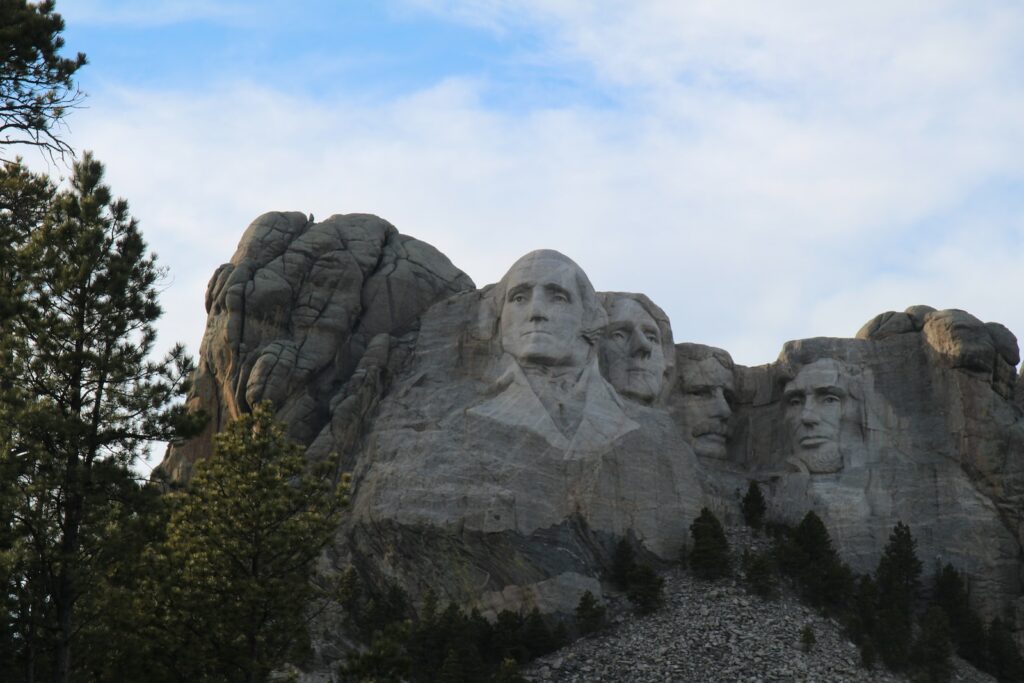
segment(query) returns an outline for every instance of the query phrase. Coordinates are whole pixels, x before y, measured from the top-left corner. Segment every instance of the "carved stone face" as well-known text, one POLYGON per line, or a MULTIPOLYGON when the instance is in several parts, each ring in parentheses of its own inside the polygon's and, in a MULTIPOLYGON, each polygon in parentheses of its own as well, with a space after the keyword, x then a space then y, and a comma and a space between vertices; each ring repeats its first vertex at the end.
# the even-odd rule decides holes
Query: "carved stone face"
POLYGON ((652 403, 659 395, 662 388, 666 366, 660 330, 654 318, 633 298, 620 296, 615 298, 606 306, 609 322, 600 346, 602 366, 610 383, 623 396, 645 403, 652 403))
POLYGON ((923 329, 926 341, 931 347, 950 362, 952 366, 983 372, 991 372, 995 357, 995 346, 988 328, 979 320, 965 311, 948 309, 928 314, 923 329))
POLYGON ((515 264, 506 276, 507 285, 501 311, 500 330, 503 349, 524 365, 567 366, 583 366, 590 347, 582 335, 584 308, 577 280, 578 266, 552 252, 530 253, 515 264))
POLYGON ((733 415, 730 405, 734 390, 733 370, 723 366, 714 356, 701 360, 679 364, 680 383, 683 393, 681 405, 682 416, 687 432, 687 438, 697 455, 710 458, 723 459, 727 454, 726 449, 730 434, 729 418, 733 415))
POLYGON ((794 455, 805 464, 811 473, 831 473, 842 469, 843 464, 839 444, 845 403, 850 400, 841 368, 834 360, 822 359, 803 367, 794 379, 787 383, 784 388, 785 413, 794 455))

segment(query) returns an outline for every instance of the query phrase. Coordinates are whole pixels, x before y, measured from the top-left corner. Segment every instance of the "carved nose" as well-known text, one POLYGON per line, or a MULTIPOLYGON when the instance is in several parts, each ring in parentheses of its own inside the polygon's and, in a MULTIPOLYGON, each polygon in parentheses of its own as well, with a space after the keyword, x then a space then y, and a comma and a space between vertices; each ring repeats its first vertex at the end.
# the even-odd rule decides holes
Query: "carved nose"
POLYGON ((652 344, 642 332, 638 331, 634 331, 632 335, 632 355, 637 358, 644 359, 650 358, 652 349, 652 344))
POLYGON ((548 319, 545 308, 541 302, 538 302, 536 296, 531 300, 528 312, 528 319, 531 321, 547 320, 548 319))
POLYGON ((724 392, 721 388, 715 388, 713 396, 712 409, 711 416, 719 418, 727 418, 731 416, 731 409, 725 397, 724 392))
POLYGON ((813 425, 819 423, 819 418, 816 412, 806 405, 802 411, 800 417, 802 423, 806 425, 813 425))

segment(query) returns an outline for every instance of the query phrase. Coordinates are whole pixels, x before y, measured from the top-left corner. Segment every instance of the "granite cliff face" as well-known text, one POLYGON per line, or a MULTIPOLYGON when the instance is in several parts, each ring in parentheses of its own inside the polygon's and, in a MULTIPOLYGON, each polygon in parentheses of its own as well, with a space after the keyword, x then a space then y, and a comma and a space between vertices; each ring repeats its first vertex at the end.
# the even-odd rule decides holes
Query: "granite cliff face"
POLYGON ((917 306, 876 316, 850 339, 817 338, 786 343, 776 363, 750 368, 735 365, 726 351, 692 343, 675 344, 667 315, 643 294, 597 291, 576 264, 559 252, 535 251, 516 261, 500 282, 479 290, 440 253, 371 215, 336 216, 316 224, 299 213, 264 214, 251 225, 231 262, 215 272, 207 296, 208 323, 192 402, 215 416, 207 433, 168 454, 162 469, 184 480, 193 461, 208 455, 211 433, 259 400, 269 399, 314 460, 329 459, 353 477, 352 509, 324 563, 339 571, 352 564, 369 579, 397 581, 417 600, 428 587, 485 613, 536 606, 547 612, 570 612, 585 589, 601 595, 601 577, 616 541, 629 536, 655 561, 675 559, 701 506, 730 521, 739 520, 739 496, 751 479, 761 483, 776 520, 795 522, 810 508, 823 518, 845 559, 860 571, 872 569, 896 521, 910 525, 926 570, 949 561, 967 573, 977 608, 1021 621, 1024 455, 1016 338, 1005 327, 956 311, 917 306))
POLYGON ((433 303, 458 292, 475 288, 471 280, 432 246, 400 234, 392 225, 375 216, 360 214, 335 215, 317 224, 301 212, 272 212, 260 216, 247 228, 231 261, 219 267, 211 279, 206 294, 207 325, 201 347, 190 404, 211 414, 210 426, 199 438, 172 450, 161 466, 172 478, 187 480, 193 462, 210 454, 212 434, 262 400, 272 401, 293 438, 308 445, 317 442, 313 453, 321 457, 352 448, 355 435, 325 431, 336 414, 360 413, 370 408, 382 391, 382 374, 390 363, 391 339, 414 333, 422 313, 433 303))

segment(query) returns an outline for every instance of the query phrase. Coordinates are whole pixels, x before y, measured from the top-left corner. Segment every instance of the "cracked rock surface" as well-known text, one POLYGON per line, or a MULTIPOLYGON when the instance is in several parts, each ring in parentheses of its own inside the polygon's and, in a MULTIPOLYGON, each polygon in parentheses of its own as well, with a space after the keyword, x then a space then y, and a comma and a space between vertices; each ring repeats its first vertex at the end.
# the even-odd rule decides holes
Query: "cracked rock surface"
POLYGON ((248 412, 258 402, 269 399, 294 439, 311 445, 332 421, 343 423, 344 428, 328 428, 316 447, 323 457, 353 441, 361 425, 356 420, 370 410, 367 402, 379 396, 385 370, 401 360, 390 348, 418 328, 420 315, 433 303, 461 291, 475 289, 472 281, 431 245, 398 232, 389 222, 369 214, 336 214, 319 223, 299 212, 271 212, 258 217, 246 230, 233 257, 213 274, 206 294, 207 324, 200 349, 194 387, 188 403, 212 414, 205 432, 181 447, 173 448, 161 467, 173 480, 187 480, 193 462, 210 454, 212 437, 231 419, 248 412), (345 419, 332 419, 339 405, 345 419))

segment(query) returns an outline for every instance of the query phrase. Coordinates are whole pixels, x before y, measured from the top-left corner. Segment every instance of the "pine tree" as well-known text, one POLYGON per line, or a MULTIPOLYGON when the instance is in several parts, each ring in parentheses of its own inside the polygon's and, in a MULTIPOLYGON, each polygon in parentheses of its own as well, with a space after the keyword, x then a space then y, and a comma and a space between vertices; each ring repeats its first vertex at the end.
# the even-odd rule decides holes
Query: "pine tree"
POLYGON ((86 63, 86 56, 79 52, 74 59, 59 56, 65 40, 60 35, 64 29, 63 19, 55 12, 53 0, 32 3, 21 0, 7 0, 0 3, 0 52, 4 56, 0 63, 0 155, 4 155, 9 145, 28 145, 43 149, 53 155, 62 156, 72 149, 59 135, 60 127, 69 110, 81 102, 82 94, 74 85, 72 78, 77 70, 86 63))
POLYGON ((518 665, 514 659, 509 658, 502 661, 496 674, 494 679, 494 683, 526 683, 524 678, 520 675, 518 665))
POLYGON ((970 607, 968 594, 962 574, 950 564, 946 564, 935 576, 932 594, 932 604, 942 609, 948 618, 953 640, 956 646, 957 654, 976 666, 980 667, 984 665, 985 631, 984 624, 976 612, 970 607))
POLYGON ((750 527, 756 530, 760 530, 762 526, 764 516, 767 508, 766 503, 759 486, 755 481, 751 480, 749 484, 747 492, 742 500, 742 510, 745 522, 750 527))
POLYGON ((839 557, 832 544, 830 536, 823 522, 813 511, 809 511, 778 550, 780 566, 786 574, 794 579, 802 594, 813 605, 838 609, 844 606, 852 590, 852 574, 839 557))
POLYGON ((589 590, 584 592, 579 601, 575 610, 576 623, 580 633, 584 635, 596 632, 603 627, 606 612, 606 608, 598 602, 594 595, 589 590))
POLYGON ((700 577, 706 579, 715 579, 727 576, 731 573, 728 542, 721 524, 712 512, 707 508, 703 508, 700 514, 691 525, 690 529, 693 543, 689 556, 690 568, 700 577))
POLYGON ((906 668, 910 658, 913 607, 918 593, 922 566, 916 555, 916 544, 908 527, 901 523, 897 523, 883 552, 876 573, 876 580, 879 596, 879 607, 875 630, 875 644, 883 661, 889 669, 898 670, 906 668))
POLYGON ((751 553, 745 549, 742 561, 744 576, 744 581, 749 589, 758 596, 767 599, 771 598, 775 595, 776 589, 774 566, 770 553, 751 553))
POLYGON ((536 658, 554 650, 555 644, 551 631, 544 618, 540 613, 538 608, 534 607, 528 614, 523 623, 523 643, 530 659, 536 658))
POLYGON ((507 658, 511 658, 518 662, 528 661, 528 653, 522 642, 523 619, 520 615, 506 609, 499 612, 494 626, 493 641, 497 660, 501 661, 507 658))
POLYGON ((801 647, 805 653, 809 653, 817 643, 816 637, 810 623, 804 626, 801 632, 801 647))
POLYGON ((846 624, 851 640, 861 648, 861 654, 866 666, 870 668, 874 661, 874 634, 877 621, 878 603, 878 593, 877 586, 872 576, 868 575, 861 575, 855 585, 851 607, 847 614, 846 624))
POLYGON ((660 576, 649 566, 645 564, 637 564, 630 574, 627 596, 640 614, 649 614, 661 607, 664 601, 664 579, 660 576))
MULTIPOLYGON (((141 497, 111 498, 112 491, 129 491, 136 477, 131 469, 151 441, 169 440, 193 432, 196 425, 174 401, 185 392, 192 363, 179 345, 161 363, 150 360, 156 334, 154 325, 161 312, 156 298, 160 272, 123 200, 115 200, 103 180, 103 166, 87 153, 74 166, 70 189, 50 196, 46 207, 34 202, 22 213, 3 211, 7 244, 2 245, 18 272, 6 271, 0 295, 5 319, 0 335, 0 419, 6 428, 0 439, 8 445, 1 454, 8 486, 15 486, 17 505, 12 512, 21 541, 15 579, 32 597, 23 606, 22 655, 34 661, 35 676, 47 675, 58 681, 70 680, 75 664, 72 647, 82 632, 78 612, 114 558, 94 544, 114 541, 105 526, 122 506, 141 497)), ((41 203, 47 196, 46 183, 40 180, 29 191, 41 203)), ((23 175, 18 183, 32 185, 23 175)))
POLYGON ((157 582, 152 593, 167 606, 167 647, 181 676, 190 679, 214 678, 218 680, 263 681, 282 663, 300 660, 306 646, 308 609, 321 597, 309 579, 315 560, 334 534, 345 499, 345 485, 336 486, 324 471, 307 471, 303 448, 286 438, 283 426, 275 421, 271 404, 257 404, 252 414, 241 417, 215 437, 213 457, 197 463, 188 490, 174 495, 167 540, 161 551, 165 582, 157 582))
POLYGON ((473 679, 469 678, 459 648, 451 647, 447 651, 438 679, 438 683, 473 683, 473 679))
POLYGON ((951 657, 953 653, 949 621, 944 610, 937 606, 931 606, 923 618, 919 634, 914 644, 912 658, 915 669, 930 683, 945 683, 950 680, 952 669, 951 657))
POLYGON ((407 680, 412 670, 412 662, 407 652, 405 645, 409 637, 409 622, 394 622, 376 633, 366 651, 351 655, 341 669, 343 680, 368 681, 402 681, 407 680))
POLYGON ((624 591, 628 588, 629 576, 635 565, 635 553, 632 545, 627 538, 623 538, 618 543, 613 554, 611 567, 609 577, 614 586, 619 590, 624 591))
POLYGON ((988 666, 986 670, 997 677, 1001 681, 1019 681, 1024 680, 1024 662, 1017 648, 1010 630, 1003 620, 997 617, 990 622, 987 632, 987 639, 988 666))

